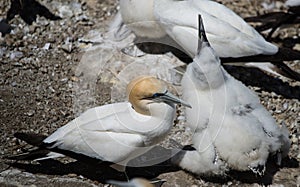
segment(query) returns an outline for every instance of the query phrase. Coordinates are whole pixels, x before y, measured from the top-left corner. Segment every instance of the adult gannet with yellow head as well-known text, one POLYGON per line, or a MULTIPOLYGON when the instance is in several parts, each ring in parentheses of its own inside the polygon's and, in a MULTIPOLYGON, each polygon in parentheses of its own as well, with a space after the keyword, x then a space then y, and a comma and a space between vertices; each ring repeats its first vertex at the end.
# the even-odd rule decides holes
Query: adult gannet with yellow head
MULTIPOLYGON (((64 153, 64 151, 72 152, 94 158, 114 163, 112 167, 123 172, 128 161, 146 152, 154 145, 163 140, 172 127, 176 109, 174 104, 181 104, 190 108, 190 105, 168 92, 166 84, 162 81, 150 76, 143 76, 135 79, 130 82, 127 87, 128 102, 115 103, 89 109, 81 115, 62 127, 58 129, 52 134, 39 143, 39 147, 60 153, 64 153)), ((24 133, 19 133, 15 136, 30 143, 32 139, 24 133)), ((54 156, 62 156, 61 154, 57 155, 54 156)))

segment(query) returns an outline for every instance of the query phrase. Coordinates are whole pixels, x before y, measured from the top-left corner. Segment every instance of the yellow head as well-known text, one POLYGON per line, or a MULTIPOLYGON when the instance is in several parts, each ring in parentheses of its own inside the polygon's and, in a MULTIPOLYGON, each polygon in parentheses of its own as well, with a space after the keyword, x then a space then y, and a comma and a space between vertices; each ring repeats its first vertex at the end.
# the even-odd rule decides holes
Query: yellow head
POLYGON ((180 103, 186 106, 190 107, 190 105, 181 100, 170 93, 168 92, 166 84, 162 81, 150 76, 143 76, 135 79, 130 82, 127 87, 127 94, 129 102, 131 103, 135 111, 142 114, 147 115, 151 115, 150 111, 149 110, 149 104, 154 103, 161 103, 163 102, 168 104, 175 103, 179 104, 180 103))

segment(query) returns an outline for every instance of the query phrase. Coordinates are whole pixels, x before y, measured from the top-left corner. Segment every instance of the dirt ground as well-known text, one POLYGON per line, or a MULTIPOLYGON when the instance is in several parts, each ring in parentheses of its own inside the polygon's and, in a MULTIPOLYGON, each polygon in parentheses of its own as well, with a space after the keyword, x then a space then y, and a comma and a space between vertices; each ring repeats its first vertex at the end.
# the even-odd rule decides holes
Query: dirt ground
MULTIPOLYGON (((18 154, 30 147, 13 137, 14 132, 30 132, 48 135, 61 126, 72 120, 85 108, 111 103, 111 94, 112 82, 106 81, 99 75, 96 80, 93 92, 98 93, 79 110, 75 107, 80 103, 77 88, 82 76, 78 72, 78 67, 88 43, 83 41, 88 32, 92 30, 104 32, 117 11, 118 5, 117 1, 105 0, 100 1, 92 0, 73 1, 53 0, 41 0, 40 2, 48 8, 54 14, 59 15, 63 19, 54 21, 40 17, 31 25, 26 24, 18 15, 10 21, 13 31, 12 33, 0 38, 0 152, 0 156, 18 154)), ((283 166, 263 179, 246 180, 238 177, 223 181, 205 179, 188 173, 184 171, 172 170, 161 174, 156 178, 167 179, 163 186, 259 186, 262 182, 276 186, 300 186, 300 171, 299 167, 300 155, 299 147, 300 137, 300 83, 286 79, 276 79, 269 83, 269 88, 263 88, 250 83, 263 82, 258 72, 241 69, 240 73, 235 73, 236 77, 252 78, 245 81, 259 96, 263 104, 271 113, 280 125, 284 124, 288 127, 292 144, 288 159, 283 166)), ((45 162, 41 165, 34 163, 28 163, 10 166, 5 159, 0 158, 0 186, 103 186, 103 181, 97 179, 100 175, 104 175, 107 170, 94 172, 85 165, 69 160, 53 161, 45 162)), ((221 1, 243 17, 252 16, 266 12, 262 4, 263 0, 254 2, 246 0, 240 1, 236 0, 226 1, 221 1)), ((280 38, 289 37, 299 38, 300 27, 297 25, 291 28, 285 28, 274 34, 280 38)), ((5 17, 10 5, 9 1, 1 1, 0 6, 0 19, 5 17)), ((180 126, 173 129, 170 137, 176 139, 177 134, 185 131, 180 126)), ((285 9, 281 1, 275 1, 274 7, 268 11, 285 9)), ((288 64, 300 73, 299 61, 288 64)), ((299 44, 295 48, 299 49, 299 44)))

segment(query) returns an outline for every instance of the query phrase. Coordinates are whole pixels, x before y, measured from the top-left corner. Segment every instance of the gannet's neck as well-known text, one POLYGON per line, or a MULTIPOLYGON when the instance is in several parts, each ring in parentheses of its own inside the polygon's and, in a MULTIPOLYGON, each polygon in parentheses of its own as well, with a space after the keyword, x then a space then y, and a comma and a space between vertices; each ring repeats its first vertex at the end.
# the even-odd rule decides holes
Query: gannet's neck
POLYGON ((175 115, 175 104, 171 103, 150 103, 152 104, 148 104, 149 110, 151 116, 161 118, 161 119, 172 120, 173 122, 173 119, 172 119, 175 115))
POLYGON ((220 60, 216 55, 213 49, 205 42, 204 42, 200 45, 202 45, 201 49, 198 53, 193 60, 193 63, 189 65, 188 70, 188 72, 192 79, 194 83, 198 85, 201 89, 209 89, 218 87, 223 84, 226 77, 226 74, 221 66, 220 61, 220 60))
POLYGON ((204 65, 209 64, 213 64, 215 66, 219 66, 220 64, 220 60, 213 48, 206 42, 202 42, 201 44, 201 48, 197 53, 194 59, 194 63, 195 62, 198 64, 204 65))
POLYGON ((152 103, 148 105, 150 113, 151 113, 151 118, 156 124, 152 130, 146 132, 148 133, 144 136, 147 136, 147 139, 144 141, 146 145, 153 145, 158 143, 164 139, 170 130, 172 128, 176 112, 175 105, 172 103, 152 103))
POLYGON ((149 38, 155 38, 155 39, 164 37, 166 34, 165 32, 157 22, 154 15, 154 0, 120 0, 120 11, 124 22, 138 37, 149 38))

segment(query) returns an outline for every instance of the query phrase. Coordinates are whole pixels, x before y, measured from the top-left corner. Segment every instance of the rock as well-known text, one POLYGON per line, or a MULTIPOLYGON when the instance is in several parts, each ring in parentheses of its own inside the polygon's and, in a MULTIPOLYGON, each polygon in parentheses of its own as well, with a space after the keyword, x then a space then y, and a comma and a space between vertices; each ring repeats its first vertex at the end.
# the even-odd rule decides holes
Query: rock
POLYGON ((72 2, 66 5, 63 5, 59 6, 58 13, 59 11, 59 16, 63 18, 70 18, 74 16, 77 16, 82 14, 82 8, 80 3, 74 2, 72 2))
POLYGON ((58 10, 59 14, 60 17, 64 18, 68 18, 73 16, 73 12, 72 11, 69 7, 70 6, 64 5, 62 6, 60 6, 58 10))
POLYGON ((298 42, 293 48, 294 50, 298 50, 299 52, 300 48, 300 44, 298 42))
POLYGON ((35 113, 35 111, 33 110, 28 110, 30 111, 26 112, 26 115, 30 117, 32 117, 35 113))
POLYGON ((7 50, 5 47, 0 47, 0 58, 2 58, 7 50))
POLYGON ((61 47, 61 50, 62 48, 65 52, 70 53, 72 52, 72 43, 65 43, 67 44, 63 44, 61 47))
POLYGON ((16 87, 17 85, 17 83, 16 82, 12 82, 11 85, 12 87, 16 87))
POLYGON ((261 4, 264 9, 266 10, 270 10, 274 9, 276 5, 275 6, 275 2, 267 3, 268 2, 264 2, 261 4))
POLYGON ((11 60, 18 59, 23 57, 23 52, 18 51, 14 51, 12 52, 11 52, 10 56, 9 56, 11 60))
POLYGON ((69 37, 67 37, 64 43, 61 47, 61 50, 62 48, 65 52, 70 53, 72 52, 72 48, 73 44, 72 45, 71 38, 69 37))
POLYGON ((49 50, 51 44, 50 43, 46 43, 42 49, 47 50, 49 50))

